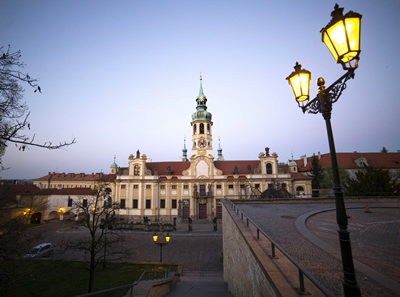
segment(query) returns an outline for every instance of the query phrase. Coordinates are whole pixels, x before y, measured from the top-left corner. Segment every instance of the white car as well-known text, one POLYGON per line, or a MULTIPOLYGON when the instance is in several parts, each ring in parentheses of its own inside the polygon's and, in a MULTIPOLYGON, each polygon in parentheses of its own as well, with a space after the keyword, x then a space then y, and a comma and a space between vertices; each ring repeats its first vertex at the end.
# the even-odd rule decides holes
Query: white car
POLYGON ((25 255, 24 254, 24 258, 35 258, 47 256, 51 254, 54 250, 52 244, 50 243, 44 243, 34 247, 30 250, 30 252, 25 255))

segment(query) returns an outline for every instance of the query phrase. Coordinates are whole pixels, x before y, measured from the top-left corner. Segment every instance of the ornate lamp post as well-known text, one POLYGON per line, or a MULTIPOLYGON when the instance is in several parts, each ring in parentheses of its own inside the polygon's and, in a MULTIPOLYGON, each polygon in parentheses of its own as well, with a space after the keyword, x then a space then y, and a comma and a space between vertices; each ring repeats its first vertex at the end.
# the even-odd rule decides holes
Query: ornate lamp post
POLYGON ((324 86, 325 82, 323 78, 318 78, 317 83, 319 89, 316 97, 309 102, 309 88, 311 73, 306 70, 302 70, 300 65, 296 62, 295 69, 287 78, 295 96, 296 100, 304 113, 306 112, 315 114, 321 113, 326 123, 332 166, 334 182, 334 192, 336 204, 336 217, 339 228, 338 230, 339 236, 344 278, 343 284, 345 296, 361 296, 360 288, 356 279, 351 247, 350 235, 347 230, 348 224, 345 208, 343 193, 341 188, 331 123, 332 104, 336 102, 346 87, 346 83, 350 78, 354 78, 354 72, 358 66, 360 50, 360 25, 361 15, 351 11, 343 16, 343 8, 339 8, 336 3, 335 10, 331 13, 332 19, 326 27, 321 30, 322 36, 322 41, 326 44, 336 61, 342 65, 346 73, 326 89, 324 86))
POLYGON ((167 235, 165 239, 165 242, 162 241, 162 240, 159 242, 157 241, 158 237, 159 236, 155 233, 154 232, 153 239, 154 243, 159 246, 160 246, 160 263, 162 263, 162 247, 168 244, 170 239, 169 233, 167 233, 167 235))

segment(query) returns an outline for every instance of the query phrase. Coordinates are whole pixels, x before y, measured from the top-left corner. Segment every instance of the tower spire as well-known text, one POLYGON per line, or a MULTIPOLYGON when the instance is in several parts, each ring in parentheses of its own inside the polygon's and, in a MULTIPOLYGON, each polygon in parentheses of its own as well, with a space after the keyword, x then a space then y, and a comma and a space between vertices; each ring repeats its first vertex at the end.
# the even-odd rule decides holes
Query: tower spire
POLYGON ((220 143, 220 136, 219 138, 219 147, 217 151, 218 151, 218 156, 217 161, 223 161, 224 159, 222 153, 222 149, 220 143))
POLYGON ((186 137, 184 137, 184 148, 182 150, 183 154, 182 155, 182 161, 189 161, 187 157, 186 141, 186 137))
POLYGON ((200 88, 198 98, 203 97, 205 97, 202 86, 202 75, 200 71, 200 88))

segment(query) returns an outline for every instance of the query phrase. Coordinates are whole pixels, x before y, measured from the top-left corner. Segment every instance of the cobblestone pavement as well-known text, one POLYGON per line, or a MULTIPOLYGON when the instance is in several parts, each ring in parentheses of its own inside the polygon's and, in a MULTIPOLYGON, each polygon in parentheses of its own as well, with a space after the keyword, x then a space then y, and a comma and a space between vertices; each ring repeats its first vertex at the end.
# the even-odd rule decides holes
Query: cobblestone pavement
MULTIPOLYGON (((315 210, 316 214, 307 219, 307 228, 318 237, 333 247, 339 248, 339 240, 336 222, 335 211, 317 212, 326 209, 334 209, 335 204, 260 204, 256 205, 237 205, 245 213, 279 245, 312 275, 318 281, 336 296, 343 296, 342 282, 343 276, 341 261, 315 245, 300 234, 296 227, 295 221, 301 215, 315 210)), ((354 259, 358 260, 398 282, 399 282, 400 246, 399 228, 400 224, 400 208, 374 208, 378 206, 390 206, 379 204, 369 204, 372 213, 364 213, 365 204, 356 204, 346 203, 350 217, 349 222, 349 230, 351 234, 352 246, 354 259), (360 209, 352 209, 357 206, 360 209)), ((399 296, 383 285, 369 278, 360 271, 356 271, 361 290, 362 296, 399 296)), ((400 207, 400 204, 389 205, 395 207, 400 207)))
MULTIPOLYGON (((214 233, 212 223, 206 224, 193 224, 193 232, 187 232, 188 224, 178 224, 176 231, 170 233, 170 243, 162 248, 163 263, 179 264, 183 266, 184 271, 223 271, 222 256, 222 225, 218 226, 218 231, 214 233)), ((87 237, 88 233, 87 229, 82 227, 76 228, 74 222, 67 222, 53 221, 36 228, 36 232, 41 234, 40 242, 51 242, 55 248, 55 252, 49 257, 54 259, 77 260, 89 260, 89 255, 66 247, 77 241, 87 237)), ((118 249, 122 250, 126 253, 121 260, 134 263, 158 263, 160 259, 160 247, 153 243, 152 233, 148 232, 138 232, 126 231, 122 232, 113 232, 122 237, 118 245, 118 249)), ((158 232, 159 239, 165 241, 165 233, 158 232)), ((107 235, 111 240, 112 234, 107 235)))

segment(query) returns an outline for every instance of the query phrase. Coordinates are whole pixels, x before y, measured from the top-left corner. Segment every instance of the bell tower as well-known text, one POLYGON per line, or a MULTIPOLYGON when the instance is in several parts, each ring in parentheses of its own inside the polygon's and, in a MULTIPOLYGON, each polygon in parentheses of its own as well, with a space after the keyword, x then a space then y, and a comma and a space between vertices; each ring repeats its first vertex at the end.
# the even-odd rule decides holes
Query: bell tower
POLYGON ((192 157, 196 155, 209 155, 213 156, 212 139, 212 128, 213 122, 211 121, 212 117, 211 113, 207 111, 207 107, 206 105, 207 99, 203 93, 202 80, 202 76, 200 76, 200 87, 199 94, 196 100, 197 105, 196 109, 197 111, 192 114, 192 120, 191 124, 192 128, 192 157))

